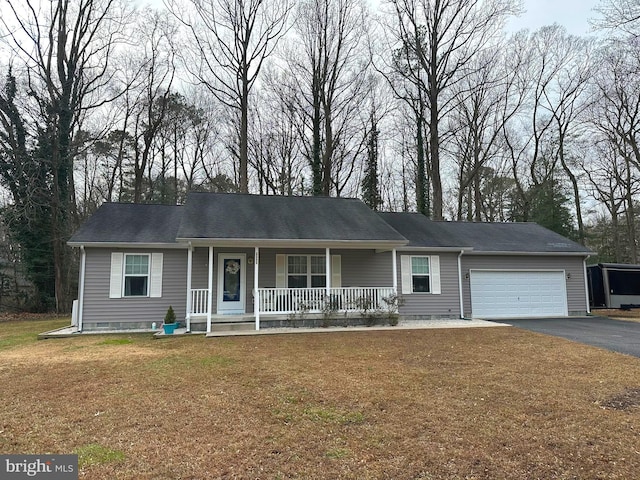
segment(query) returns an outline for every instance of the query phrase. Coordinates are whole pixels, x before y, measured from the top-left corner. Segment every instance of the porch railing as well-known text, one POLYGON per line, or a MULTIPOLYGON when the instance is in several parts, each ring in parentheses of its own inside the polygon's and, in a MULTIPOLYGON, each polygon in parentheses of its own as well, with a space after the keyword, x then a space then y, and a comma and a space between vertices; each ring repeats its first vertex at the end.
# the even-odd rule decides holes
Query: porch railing
POLYGON ((191 315, 206 315, 208 310, 208 289, 191 289, 191 315))
POLYGON ((344 312, 361 312, 365 310, 386 309, 388 304, 382 299, 391 297, 396 291, 391 287, 345 287, 341 288, 330 288, 327 296, 327 288, 259 288, 259 307, 261 313, 286 314, 299 312, 318 313, 329 310, 344 312))
MULTIPOLYGON (((330 288, 328 296, 326 288, 259 288, 259 303, 260 313, 269 314, 287 314, 303 312, 312 313, 321 313, 328 310, 340 312, 360 312, 367 310, 385 309, 389 308, 384 299, 391 298, 395 291, 393 287, 352 287, 330 288)), ((191 289, 191 315, 206 315, 208 307, 208 289, 191 289)))

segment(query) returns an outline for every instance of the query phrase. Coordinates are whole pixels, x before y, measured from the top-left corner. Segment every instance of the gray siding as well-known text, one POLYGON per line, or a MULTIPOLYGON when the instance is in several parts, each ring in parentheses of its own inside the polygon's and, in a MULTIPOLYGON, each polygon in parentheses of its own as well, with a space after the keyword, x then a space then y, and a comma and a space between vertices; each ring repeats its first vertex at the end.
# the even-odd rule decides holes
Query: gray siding
MULTIPOLYGON (((208 248, 204 247, 205 248, 194 248, 192 258, 192 283, 191 287, 194 289, 204 289, 208 288, 208 248)), ((215 256, 214 258, 214 264, 215 262, 215 256)))
POLYGON ((583 257, 543 256, 523 256, 511 255, 505 256, 483 255, 463 255, 462 260, 464 311, 466 317, 470 317, 473 313, 471 307, 470 278, 466 278, 466 274, 473 269, 496 270, 563 270, 566 274, 570 274, 570 279, 566 279, 568 315, 581 315, 586 313, 587 307, 583 261, 583 257))
MULTIPOLYGON (((204 289, 208 288, 208 270, 209 258, 208 247, 194 248, 192 270, 192 289, 204 289)), ((247 260, 254 257, 254 250, 243 248, 213 248, 214 261, 212 307, 212 312, 215 314, 217 310, 217 292, 218 284, 217 280, 218 272, 218 253, 232 253, 245 254, 247 260)), ((245 298, 246 302, 246 313, 253 313, 253 296, 252 296, 254 272, 254 265, 245 265, 246 271, 246 294, 245 298)))
POLYGON ((393 287, 393 272, 391 252, 376 253, 374 250, 332 250, 331 253, 341 255, 342 279, 342 287, 393 287))
POLYGON ((424 318, 437 317, 460 317, 460 309, 457 253, 428 253, 417 251, 398 251, 398 289, 405 304, 400 307, 400 314, 404 317, 424 318), (441 294, 422 293, 402 294, 401 255, 438 255, 440 259, 440 270, 441 294))
MULTIPOLYGON (((330 255, 341 255, 341 282, 343 287, 389 287, 393 285, 391 256, 391 252, 377 253, 373 250, 330 249, 330 255)), ((260 249, 260 274, 259 284, 260 288, 271 288, 276 286, 276 254, 299 255, 323 255, 327 252, 323 249, 260 249)))
MULTIPOLYGON (((342 287, 389 287, 393 285, 391 252, 377 253, 373 250, 331 249, 331 255, 341 255, 342 287)), ((259 288, 274 288, 276 284, 276 254, 301 255, 325 255, 325 249, 304 248, 306 249, 260 249, 259 282, 259 288)), ((192 288, 207 288, 208 280, 208 248, 199 247, 194 249, 193 258, 193 267, 192 288)), ((224 252, 245 253, 248 259, 254 256, 254 249, 214 248, 214 280, 213 311, 216 312, 217 296, 217 260, 218 254, 224 252)), ((254 265, 247 265, 247 313, 253 313, 253 292, 254 265)))
POLYGON ((86 261, 83 324, 85 330, 109 328, 150 328, 153 321, 161 325, 169 305, 173 307, 178 320, 183 320, 186 315, 186 285, 187 251, 182 249, 146 249, 138 248, 134 250, 116 249, 86 248, 86 261), (109 298, 111 252, 123 252, 148 253, 163 252, 162 298, 109 298))

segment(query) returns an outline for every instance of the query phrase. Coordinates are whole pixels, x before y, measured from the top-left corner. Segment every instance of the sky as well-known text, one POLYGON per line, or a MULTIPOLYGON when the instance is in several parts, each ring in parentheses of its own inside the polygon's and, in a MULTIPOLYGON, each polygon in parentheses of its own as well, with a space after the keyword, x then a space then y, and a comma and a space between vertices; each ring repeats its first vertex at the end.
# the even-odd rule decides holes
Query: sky
POLYGON ((557 23, 565 27, 570 34, 579 35, 587 35, 592 33, 587 19, 598 16, 592 10, 595 6, 599 4, 599 0, 524 0, 524 7, 527 11, 519 17, 509 22, 508 29, 515 30, 526 28, 533 31, 538 29, 543 26, 557 23))

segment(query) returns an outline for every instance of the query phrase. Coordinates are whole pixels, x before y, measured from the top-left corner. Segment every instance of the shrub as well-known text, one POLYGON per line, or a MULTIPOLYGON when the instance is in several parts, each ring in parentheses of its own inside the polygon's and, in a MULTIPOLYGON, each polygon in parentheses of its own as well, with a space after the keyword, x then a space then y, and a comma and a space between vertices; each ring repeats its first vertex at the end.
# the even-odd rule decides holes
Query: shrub
POLYGON ((169 307, 166 314, 164 318, 164 324, 172 324, 176 323, 176 316, 172 306, 169 306, 169 307))

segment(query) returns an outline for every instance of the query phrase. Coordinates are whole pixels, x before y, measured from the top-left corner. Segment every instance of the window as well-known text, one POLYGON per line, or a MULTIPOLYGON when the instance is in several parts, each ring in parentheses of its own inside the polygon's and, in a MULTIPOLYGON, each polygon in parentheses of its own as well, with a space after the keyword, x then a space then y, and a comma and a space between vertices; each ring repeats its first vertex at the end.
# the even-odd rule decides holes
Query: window
POLYGON ((109 279, 109 298, 139 297, 162 298, 163 263, 163 253, 157 252, 146 254, 138 254, 119 252, 111 252, 111 265, 109 279))
POLYGON ((411 257, 412 289, 412 293, 428 293, 431 291, 430 284, 430 260, 428 256, 422 257, 413 256, 415 257, 411 257))
POLYGON ((325 256, 315 255, 289 255, 287 258, 287 287, 291 288, 326 287, 326 263, 325 256))
POLYGON ((137 255, 127 254, 125 256, 124 281, 124 297, 144 296, 148 296, 149 289, 150 257, 148 254, 137 255))

